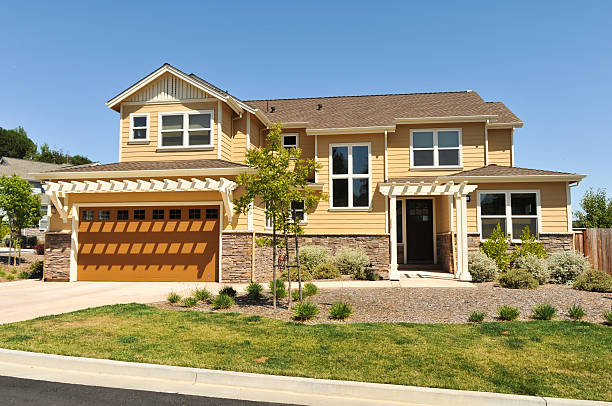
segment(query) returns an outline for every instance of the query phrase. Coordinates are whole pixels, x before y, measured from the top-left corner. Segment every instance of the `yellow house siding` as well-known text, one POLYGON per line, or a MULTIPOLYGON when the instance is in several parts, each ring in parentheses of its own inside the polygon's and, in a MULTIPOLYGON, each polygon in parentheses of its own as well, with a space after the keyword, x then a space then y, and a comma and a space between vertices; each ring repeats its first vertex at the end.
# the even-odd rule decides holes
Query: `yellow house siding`
POLYGON ((231 161, 232 157, 232 124, 233 111, 226 103, 221 103, 222 113, 222 139, 221 159, 228 161, 231 161))
POLYGON ((234 118, 233 123, 233 136, 231 142, 231 150, 232 154, 231 161, 236 162, 244 163, 246 158, 247 122, 247 113, 245 113, 242 118, 234 118))
POLYGON ((489 158, 489 164, 494 164, 506 166, 511 166, 512 129, 488 129, 488 136, 489 158))

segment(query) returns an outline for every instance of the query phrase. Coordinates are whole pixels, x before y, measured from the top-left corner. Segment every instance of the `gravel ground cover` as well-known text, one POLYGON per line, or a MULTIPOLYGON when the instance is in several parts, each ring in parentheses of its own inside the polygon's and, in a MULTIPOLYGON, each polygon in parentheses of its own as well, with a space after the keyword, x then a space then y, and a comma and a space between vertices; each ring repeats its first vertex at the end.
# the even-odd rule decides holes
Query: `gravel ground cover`
MULTIPOLYGON (((612 310, 612 293, 600 293, 579 291, 567 286, 553 285, 544 285, 535 290, 520 290, 500 288, 492 283, 477 284, 475 289, 457 288, 346 288, 320 289, 318 294, 308 299, 318 305, 321 311, 319 317, 309 323, 394 322, 434 323, 466 323, 469 314, 475 310, 487 312, 486 320, 496 320, 496 309, 502 305, 510 305, 518 308, 521 313, 520 320, 530 320, 534 305, 548 303, 558 308, 558 319, 568 320, 567 307, 580 304, 585 310, 585 321, 603 323, 603 311, 612 310), (345 322, 332 321, 329 317, 329 309, 335 301, 345 301, 353 306, 354 314, 345 322)), ((287 308, 286 299, 282 300, 275 311, 269 298, 255 303, 239 295, 236 299, 236 306, 226 311, 253 314, 288 321, 294 316, 287 308)), ((214 311, 208 303, 199 303, 196 308, 186 309, 179 304, 173 305, 166 302, 160 302, 153 305, 160 308, 179 310, 214 311)))
MULTIPOLYGON (((23 271, 30 272, 30 268, 31 264, 38 260, 44 260, 44 255, 38 255, 34 253, 28 253, 22 252, 21 257, 21 261, 16 265, 8 265, 8 254, 0 254, 0 269, 2 269, 8 273, 13 269, 17 269, 19 273, 19 271, 23 271)), ((0 276, 0 282, 10 282, 4 277, 0 276)), ((15 280, 18 280, 16 273, 15 275, 15 280)))

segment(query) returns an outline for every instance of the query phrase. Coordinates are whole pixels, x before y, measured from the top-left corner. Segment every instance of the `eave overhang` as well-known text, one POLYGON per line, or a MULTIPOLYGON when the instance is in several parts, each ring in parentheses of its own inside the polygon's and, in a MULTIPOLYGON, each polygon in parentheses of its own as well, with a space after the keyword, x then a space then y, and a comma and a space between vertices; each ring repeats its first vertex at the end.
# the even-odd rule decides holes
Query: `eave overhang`
POLYGON ((146 170, 110 171, 90 171, 68 172, 48 172, 36 173, 30 174, 38 180, 71 179, 117 179, 126 178, 149 177, 153 178, 158 177, 201 176, 234 176, 243 173, 255 173, 254 168, 242 167, 240 168, 205 168, 146 170))

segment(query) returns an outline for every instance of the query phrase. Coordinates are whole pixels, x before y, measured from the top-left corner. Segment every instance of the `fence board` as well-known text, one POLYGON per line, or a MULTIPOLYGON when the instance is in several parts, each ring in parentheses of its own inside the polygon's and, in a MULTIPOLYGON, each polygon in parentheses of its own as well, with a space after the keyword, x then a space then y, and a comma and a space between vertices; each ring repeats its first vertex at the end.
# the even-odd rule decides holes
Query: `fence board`
POLYGON ((590 261, 594 269, 600 269, 612 275, 612 229, 594 229, 575 230, 573 239, 574 249, 584 254, 590 261))

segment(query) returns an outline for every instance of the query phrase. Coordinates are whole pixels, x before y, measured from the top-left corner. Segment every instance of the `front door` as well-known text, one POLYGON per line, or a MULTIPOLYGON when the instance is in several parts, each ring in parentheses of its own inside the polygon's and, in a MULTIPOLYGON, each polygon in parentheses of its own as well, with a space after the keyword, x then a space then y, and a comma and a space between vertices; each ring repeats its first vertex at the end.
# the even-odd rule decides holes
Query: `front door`
POLYGON ((406 223, 407 263, 432 263, 434 258, 433 253, 433 205, 431 199, 406 199, 406 223))

